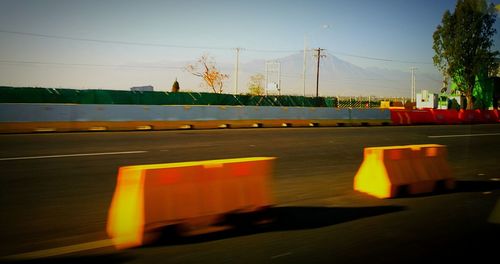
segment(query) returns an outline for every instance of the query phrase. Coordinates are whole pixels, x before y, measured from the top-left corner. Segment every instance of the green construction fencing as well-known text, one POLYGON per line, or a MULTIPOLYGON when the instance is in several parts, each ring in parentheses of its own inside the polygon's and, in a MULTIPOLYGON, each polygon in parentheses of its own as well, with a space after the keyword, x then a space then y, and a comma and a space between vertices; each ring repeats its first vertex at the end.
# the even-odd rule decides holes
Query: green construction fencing
POLYGON ((12 87, 0 86, 0 103, 56 103, 79 104, 118 104, 141 105, 231 105, 254 106, 293 106, 316 107, 337 107, 337 99, 334 97, 321 97, 287 96, 283 95, 277 96, 264 96, 240 95, 187 92, 165 92, 143 91, 98 90, 83 90, 55 88, 19 87, 12 87))

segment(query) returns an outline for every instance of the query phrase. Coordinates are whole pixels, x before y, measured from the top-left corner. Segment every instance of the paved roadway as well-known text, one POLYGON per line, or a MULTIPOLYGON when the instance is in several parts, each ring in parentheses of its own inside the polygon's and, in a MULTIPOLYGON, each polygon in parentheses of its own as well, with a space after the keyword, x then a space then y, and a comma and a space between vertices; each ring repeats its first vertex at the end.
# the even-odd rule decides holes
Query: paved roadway
POLYGON ((476 263, 491 257, 497 262, 500 250, 500 224, 488 222, 500 195, 500 163, 498 158, 500 143, 500 125, 464 125, 454 126, 306 128, 204 130, 174 131, 0 135, 0 231, 1 239, 0 256, 2 261, 13 260, 30 263, 92 263, 98 261, 110 263, 356 263, 362 262, 391 263, 449 262, 461 259, 476 263), (278 156, 274 174, 273 191, 277 204, 273 211, 276 216, 275 222, 266 226, 236 230, 190 238, 167 239, 148 247, 119 251, 106 246, 105 222, 119 166, 184 161, 244 157, 250 156, 278 156), (435 143, 448 145, 450 163, 459 182, 455 192, 382 200, 352 191, 353 177, 362 160, 362 147, 424 143, 435 143), (50 249, 61 255, 68 246, 77 251, 70 254, 56 256, 46 259, 22 260, 31 257, 36 257, 50 249))

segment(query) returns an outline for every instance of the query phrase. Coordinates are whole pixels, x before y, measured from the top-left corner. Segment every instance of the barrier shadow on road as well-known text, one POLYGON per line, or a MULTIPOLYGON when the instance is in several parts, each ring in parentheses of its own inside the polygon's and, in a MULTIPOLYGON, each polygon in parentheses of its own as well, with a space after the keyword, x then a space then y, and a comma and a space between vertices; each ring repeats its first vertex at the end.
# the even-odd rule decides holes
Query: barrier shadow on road
POLYGON ((255 213, 230 214, 226 216, 224 221, 219 224, 232 227, 227 230, 199 235, 189 236, 184 236, 180 235, 173 226, 165 228, 161 232, 160 238, 155 242, 145 247, 151 247, 186 244, 199 243, 261 233, 310 229, 320 228, 369 217, 397 212, 407 209, 403 206, 384 206, 362 207, 321 207, 299 206, 285 206, 281 207, 272 207, 263 212, 255 213), (256 224, 263 221, 267 223, 261 224, 256 224))
POLYGON ((487 181, 467 180, 458 180, 460 181, 456 181, 456 185, 454 190, 451 191, 454 192, 486 192, 491 191, 500 190, 500 181, 495 181, 491 180, 487 181))
POLYGON ((423 193, 415 194, 409 194, 408 185, 403 185, 398 189, 394 199, 403 198, 414 198, 441 195, 457 193, 474 192, 488 192, 498 190, 500 190, 500 181, 494 181, 490 180, 488 181, 466 180, 456 180, 454 189, 447 189, 442 185, 438 183, 432 192, 423 193))
POLYGON ((123 252, 113 252, 115 253, 104 254, 82 255, 67 255, 51 257, 40 258, 24 259, 0 259, 0 263, 13 264, 60 264, 64 263, 81 264, 88 264, 105 263, 116 264, 127 263, 132 261, 136 258, 129 253, 123 252))

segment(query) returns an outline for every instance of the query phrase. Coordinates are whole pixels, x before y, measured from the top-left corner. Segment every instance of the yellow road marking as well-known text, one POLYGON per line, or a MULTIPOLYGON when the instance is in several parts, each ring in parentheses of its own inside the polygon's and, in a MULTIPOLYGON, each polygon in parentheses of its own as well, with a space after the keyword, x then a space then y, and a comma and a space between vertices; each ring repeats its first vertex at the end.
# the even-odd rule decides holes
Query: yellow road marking
POLYGON ((18 260, 35 259, 51 257, 56 256, 73 253, 100 248, 109 247, 113 245, 112 240, 108 239, 104 239, 106 240, 102 240, 85 243, 55 248, 24 253, 8 256, 3 259, 18 260))
POLYGON ((500 133, 483 133, 481 134, 467 134, 449 135, 442 135, 428 136, 428 138, 445 138, 462 137, 471 137, 488 136, 496 136, 500 135, 500 133))
POLYGON ((86 153, 74 154, 54 155, 36 156, 16 157, 0 158, 0 161, 21 160, 34 159, 61 158, 68 157, 78 157, 89 156, 110 155, 133 154, 145 153, 148 151, 125 151, 121 152, 113 152, 93 153, 86 153))

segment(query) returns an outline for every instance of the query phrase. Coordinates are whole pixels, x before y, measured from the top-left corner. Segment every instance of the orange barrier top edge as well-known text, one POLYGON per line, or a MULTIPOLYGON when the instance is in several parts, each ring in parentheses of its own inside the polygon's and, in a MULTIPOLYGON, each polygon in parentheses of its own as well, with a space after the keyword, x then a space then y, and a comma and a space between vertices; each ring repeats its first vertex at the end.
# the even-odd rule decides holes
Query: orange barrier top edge
POLYGON ((415 144, 413 145, 408 145, 390 146, 371 147, 367 147, 364 149, 376 149, 387 150, 396 149, 407 148, 411 148, 416 149, 414 148, 429 147, 443 147, 446 145, 434 144, 415 144))
POLYGON ((124 166, 119 169, 126 170, 137 170, 152 169, 182 167, 186 167, 200 165, 206 166, 222 164, 223 163, 227 164, 228 163, 246 162, 272 160, 277 159, 274 157, 250 157, 246 158, 240 158, 224 159, 214 160, 196 161, 184 162, 168 163, 156 164, 138 165, 124 166))

